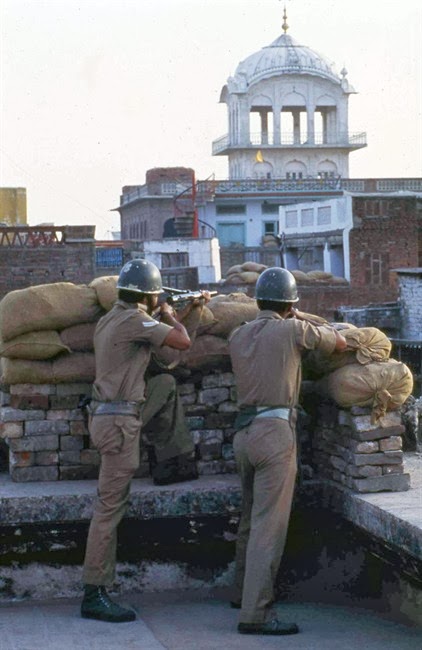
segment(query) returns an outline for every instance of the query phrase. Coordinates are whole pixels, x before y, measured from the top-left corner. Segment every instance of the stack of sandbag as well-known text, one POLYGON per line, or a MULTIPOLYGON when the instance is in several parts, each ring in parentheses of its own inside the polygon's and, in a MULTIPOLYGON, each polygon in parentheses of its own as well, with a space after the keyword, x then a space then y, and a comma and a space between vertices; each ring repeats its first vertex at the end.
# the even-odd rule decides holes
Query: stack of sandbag
POLYGON ((232 266, 227 270, 226 277, 224 284, 236 285, 241 284, 255 284, 261 273, 268 268, 266 265, 253 262, 245 262, 245 263, 232 266))
POLYGON ((295 278, 298 285, 299 284, 309 284, 318 283, 322 282, 326 284, 348 284, 348 282, 345 278, 338 276, 334 276, 332 273, 320 270, 314 270, 307 272, 298 269, 294 269, 290 271, 295 278))
POLYGON ((222 294, 212 298, 206 306, 207 312, 212 315, 212 320, 207 316, 208 322, 197 330, 197 334, 189 351, 182 355, 182 363, 188 368, 196 370, 207 370, 226 367, 229 362, 229 356, 228 339, 232 331, 242 323, 254 320, 258 312, 256 300, 240 292, 234 292, 226 295, 222 294))
POLYGON ((306 365, 321 376, 315 385, 317 391, 331 398, 341 407, 348 408, 352 406, 371 407, 371 419, 374 424, 388 411, 398 409, 413 392, 413 377, 411 371, 404 363, 390 359, 391 343, 386 335, 379 329, 372 327, 357 328, 353 327, 341 331, 348 344, 345 352, 326 355, 317 350, 307 354, 306 365))
POLYGON ((10 292, 0 301, 0 355, 2 359, 2 381, 7 384, 26 383, 42 384, 92 380, 94 376, 94 359, 92 342, 93 330, 97 321, 104 312, 98 301, 96 292, 92 287, 65 282, 40 285, 10 292))

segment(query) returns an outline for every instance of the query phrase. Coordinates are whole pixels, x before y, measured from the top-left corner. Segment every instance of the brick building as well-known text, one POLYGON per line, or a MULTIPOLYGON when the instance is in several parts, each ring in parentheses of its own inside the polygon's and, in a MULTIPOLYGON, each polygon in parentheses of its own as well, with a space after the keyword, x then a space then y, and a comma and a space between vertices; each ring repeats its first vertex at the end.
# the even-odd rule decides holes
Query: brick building
POLYGON ((193 211, 193 204, 192 189, 195 185, 194 172, 191 168, 180 167, 162 168, 152 168, 146 172, 146 181, 144 185, 123 187, 119 207, 113 209, 119 212, 121 224, 121 238, 141 241, 152 239, 159 239, 176 235, 173 224, 174 219, 178 212, 182 214, 193 211))

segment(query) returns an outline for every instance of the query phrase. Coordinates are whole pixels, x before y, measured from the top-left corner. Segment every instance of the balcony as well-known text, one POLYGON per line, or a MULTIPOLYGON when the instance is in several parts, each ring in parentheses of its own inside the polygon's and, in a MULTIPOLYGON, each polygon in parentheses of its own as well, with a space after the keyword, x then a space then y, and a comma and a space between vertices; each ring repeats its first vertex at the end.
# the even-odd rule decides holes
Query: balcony
POLYGON ((216 195, 263 193, 267 194, 296 193, 340 192, 345 191, 356 193, 367 193, 408 192, 422 192, 422 178, 405 178, 365 179, 335 178, 317 178, 295 179, 276 178, 274 179, 240 179, 205 181, 199 181, 197 185, 197 199, 209 200, 216 195))
POLYGON ((366 132, 354 132, 336 136, 330 136, 322 132, 314 134, 313 141, 308 140, 306 135, 298 136, 292 133, 280 133, 279 143, 275 140, 274 133, 270 132, 268 134, 256 133, 250 134, 248 143, 231 143, 229 134, 224 135, 213 142, 212 147, 212 155, 227 155, 230 151, 254 147, 263 149, 280 148, 294 148, 298 147, 309 148, 319 147, 324 148, 346 148, 350 150, 362 148, 367 145, 366 132))

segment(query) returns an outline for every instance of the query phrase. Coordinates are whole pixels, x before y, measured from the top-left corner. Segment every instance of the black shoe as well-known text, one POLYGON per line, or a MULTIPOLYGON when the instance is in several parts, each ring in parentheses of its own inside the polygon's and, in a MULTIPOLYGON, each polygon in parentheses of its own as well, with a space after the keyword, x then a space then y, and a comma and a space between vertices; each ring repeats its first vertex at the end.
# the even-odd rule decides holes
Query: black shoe
POLYGON ((276 635, 289 635, 298 633, 300 628, 294 623, 289 623, 280 621, 276 618, 262 623, 238 623, 238 632, 244 634, 276 635))
POLYGON ((241 609, 241 602, 237 601, 230 601, 230 607, 234 609, 241 609))
POLYGON ((85 594, 81 606, 81 616, 84 618, 94 619, 109 622, 127 622, 136 620, 136 615, 134 611, 130 609, 122 607, 110 599, 104 586, 85 585, 85 594))

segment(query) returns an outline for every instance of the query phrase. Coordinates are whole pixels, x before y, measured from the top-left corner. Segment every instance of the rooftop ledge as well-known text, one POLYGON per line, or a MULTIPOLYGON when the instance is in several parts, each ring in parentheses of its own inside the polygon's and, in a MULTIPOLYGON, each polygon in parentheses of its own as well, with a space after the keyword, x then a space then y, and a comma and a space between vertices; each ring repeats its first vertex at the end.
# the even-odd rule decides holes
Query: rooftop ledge
MULTIPOLYGON (((383 492, 371 494, 355 494, 331 482, 309 481, 304 483, 302 490, 312 495, 322 507, 329 508, 366 532, 385 542, 396 551, 407 553, 418 562, 422 562, 422 454, 406 453, 404 463, 405 471, 411 474, 411 488, 405 492, 383 492)), ((197 481, 160 487, 153 485, 149 479, 133 479, 127 517, 141 519, 205 516, 225 516, 239 513, 241 505, 240 481, 237 475, 226 474, 200 477, 197 481)), ((6 474, 0 477, 0 527, 32 523, 62 523, 74 521, 86 521, 91 518, 97 484, 97 480, 20 483, 13 482, 6 474)))

